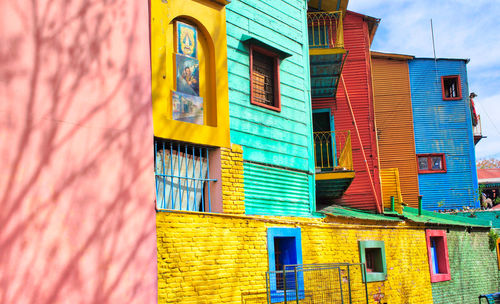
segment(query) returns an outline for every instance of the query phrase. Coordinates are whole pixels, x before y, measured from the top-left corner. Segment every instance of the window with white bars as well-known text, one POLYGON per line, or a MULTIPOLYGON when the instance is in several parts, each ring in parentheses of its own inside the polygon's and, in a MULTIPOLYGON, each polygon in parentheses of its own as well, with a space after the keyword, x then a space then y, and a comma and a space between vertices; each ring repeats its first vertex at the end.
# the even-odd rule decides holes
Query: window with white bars
POLYGON ((156 190, 156 206, 157 210, 203 211, 211 212, 212 204, 210 193, 211 183, 217 180, 210 178, 210 148, 186 144, 155 139, 155 168, 156 190))

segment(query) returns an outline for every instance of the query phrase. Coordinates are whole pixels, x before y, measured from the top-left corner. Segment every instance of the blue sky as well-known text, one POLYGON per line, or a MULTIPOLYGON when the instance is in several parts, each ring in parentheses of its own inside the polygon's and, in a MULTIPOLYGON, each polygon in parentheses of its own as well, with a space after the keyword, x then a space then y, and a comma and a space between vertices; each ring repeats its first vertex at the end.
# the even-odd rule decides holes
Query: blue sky
POLYGON ((437 57, 456 58, 469 58, 468 70, 469 92, 475 92, 478 96, 475 100, 477 110, 481 116, 483 135, 488 136, 476 146, 476 157, 480 159, 492 157, 500 158, 500 0, 448 0, 444 1, 422 0, 350 0, 348 9, 357 12, 382 19, 374 39, 372 50, 413 55, 417 57, 433 57, 432 40, 430 28, 430 19, 433 18, 433 23, 437 57))

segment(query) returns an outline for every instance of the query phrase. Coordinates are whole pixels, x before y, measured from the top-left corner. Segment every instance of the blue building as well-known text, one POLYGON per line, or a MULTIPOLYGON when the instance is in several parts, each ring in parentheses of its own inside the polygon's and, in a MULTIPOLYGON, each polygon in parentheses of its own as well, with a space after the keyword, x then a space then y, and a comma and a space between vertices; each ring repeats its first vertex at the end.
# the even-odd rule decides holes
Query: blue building
POLYGON ((428 210, 436 210, 457 209, 465 206, 479 208, 477 175, 475 165, 475 150, 473 134, 473 130, 466 65, 469 60, 459 59, 448 59, 416 58, 409 61, 409 67, 415 140, 416 158, 418 166, 419 187, 423 202, 423 207, 428 210))

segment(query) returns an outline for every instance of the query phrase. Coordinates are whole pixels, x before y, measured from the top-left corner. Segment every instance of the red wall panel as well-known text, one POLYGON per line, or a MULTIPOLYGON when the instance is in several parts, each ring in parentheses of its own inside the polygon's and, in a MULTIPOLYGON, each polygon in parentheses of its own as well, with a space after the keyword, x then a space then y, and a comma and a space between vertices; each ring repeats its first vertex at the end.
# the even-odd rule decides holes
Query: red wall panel
POLYGON ((342 198, 340 203, 347 206, 369 210, 377 210, 376 198, 371 187, 369 173, 372 177, 378 202, 381 202, 381 190, 379 173, 378 152, 375 131, 370 56, 369 49, 370 45, 368 29, 368 25, 361 15, 347 12, 344 21, 344 31, 345 47, 349 53, 342 73, 350 100, 365 153, 370 172, 367 172, 364 158, 361 149, 361 144, 356 132, 342 83, 341 81, 337 92, 336 106, 333 110, 336 130, 350 130, 352 140, 354 167, 356 175, 352 183, 342 198))

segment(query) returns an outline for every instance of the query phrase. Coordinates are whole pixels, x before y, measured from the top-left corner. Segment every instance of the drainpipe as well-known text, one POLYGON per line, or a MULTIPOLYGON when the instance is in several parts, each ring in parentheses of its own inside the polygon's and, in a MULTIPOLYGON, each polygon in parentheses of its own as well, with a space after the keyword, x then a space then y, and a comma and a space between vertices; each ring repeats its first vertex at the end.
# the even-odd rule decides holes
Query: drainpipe
POLYGON ((420 194, 418 197, 418 215, 421 216, 422 214, 422 197, 420 194))
POLYGON ((392 196, 390 197, 391 201, 391 212, 395 212, 395 200, 394 196, 392 196))

